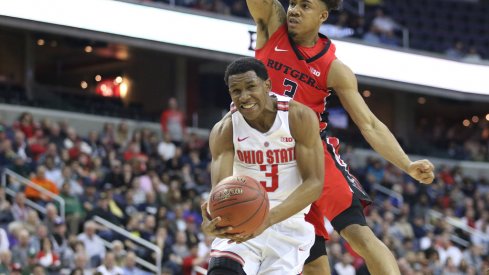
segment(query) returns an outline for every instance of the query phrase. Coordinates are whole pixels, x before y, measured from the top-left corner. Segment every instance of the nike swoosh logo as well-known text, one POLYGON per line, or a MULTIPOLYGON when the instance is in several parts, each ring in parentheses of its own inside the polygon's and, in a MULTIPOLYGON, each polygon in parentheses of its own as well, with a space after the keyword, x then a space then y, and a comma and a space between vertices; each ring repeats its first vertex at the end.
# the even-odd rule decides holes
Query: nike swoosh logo
POLYGON ((241 138, 239 137, 237 138, 238 142, 241 142, 249 138, 250 137, 241 138))
POLYGON ((278 46, 276 46, 274 50, 278 52, 287 52, 288 50, 278 48, 278 46))

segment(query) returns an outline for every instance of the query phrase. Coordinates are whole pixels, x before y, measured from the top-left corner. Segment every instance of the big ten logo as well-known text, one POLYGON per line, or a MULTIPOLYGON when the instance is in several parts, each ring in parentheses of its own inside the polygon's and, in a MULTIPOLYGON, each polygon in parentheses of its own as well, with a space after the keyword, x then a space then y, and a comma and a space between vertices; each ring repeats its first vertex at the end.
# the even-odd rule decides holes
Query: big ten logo
POLYGON ((321 73, 319 73, 321 72, 312 67, 310 67, 310 69, 311 73, 318 77, 319 77, 321 73))
POLYGON ((248 31, 249 33, 249 45, 248 50, 254 51, 256 48, 256 43, 257 35, 256 31, 250 31, 252 30, 248 31))
POLYGON ((281 142, 293 142, 293 138, 291 137, 281 137, 281 142))

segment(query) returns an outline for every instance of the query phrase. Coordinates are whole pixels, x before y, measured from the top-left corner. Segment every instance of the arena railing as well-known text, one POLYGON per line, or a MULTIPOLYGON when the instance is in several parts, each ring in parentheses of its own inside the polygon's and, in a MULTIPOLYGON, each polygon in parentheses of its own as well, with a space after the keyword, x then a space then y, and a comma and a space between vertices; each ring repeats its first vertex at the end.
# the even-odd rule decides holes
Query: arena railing
MULTIPOLYGON (((14 190, 10 185, 15 181, 25 186, 33 188, 39 192, 55 201, 59 203, 59 216, 65 221, 65 202, 63 198, 40 186, 36 184, 22 176, 9 169, 4 169, 2 176, 2 186, 7 194, 13 197, 17 194, 18 190, 14 190)), ((42 213, 42 214, 46 214, 46 207, 29 199, 26 198, 26 205, 42 213)))
MULTIPOLYGON (((154 244, 141 238, 133 236, 130 232, 98 216, 94 216, 93 221, 127 238, 141 246, 142 246, 154 252, 155 252, 156 263, 151 263, 145 260, 138 257, 136 259, 136 263, 147 268, 156 274, 161 274, 161 268, 162 252, 160 248, 154 244)), ((104 240, 105 245, 110 249, 112 248, 112 244, 104 240)))
POLYGON ((376 191, 382 193, 388 197, 388 198, 392 198, 397 200, 399 204, 399 205, 392 204, 393 207, 395 207, 391 210, 396 214, 400 213, 400 209, 402 206, 404 201, 402 195, 399 193, 389 189, 379 184, 374 184, 373 187, 376 191))

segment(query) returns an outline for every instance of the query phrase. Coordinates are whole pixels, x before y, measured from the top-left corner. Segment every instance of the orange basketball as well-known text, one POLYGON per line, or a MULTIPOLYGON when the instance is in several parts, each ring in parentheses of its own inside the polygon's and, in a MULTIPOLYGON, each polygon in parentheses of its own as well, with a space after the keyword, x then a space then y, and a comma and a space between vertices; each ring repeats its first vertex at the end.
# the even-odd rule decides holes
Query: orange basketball
POLYGON ((224 179, 215 186, 210 194, 209 205, 209 211, 212 218, 221 217, 218 227, 232 226, 233 230, 229 233, 238 233, 251 234, 261 225, 268 215, 269 209, 269 202, 267 192, 259 182, 252 178, 247 176, 232 176, 224 179))

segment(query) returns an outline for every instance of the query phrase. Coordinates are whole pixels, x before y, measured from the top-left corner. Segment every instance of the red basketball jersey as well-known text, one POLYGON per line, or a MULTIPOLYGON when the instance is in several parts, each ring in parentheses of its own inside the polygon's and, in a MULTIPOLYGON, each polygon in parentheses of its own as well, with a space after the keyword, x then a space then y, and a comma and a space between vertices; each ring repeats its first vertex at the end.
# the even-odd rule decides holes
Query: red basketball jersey
POLYGON ((301 103, 306 105, 314 110, 317 114, 320 120, 320 129, 324 130, 327 124, 326 100, 331 93, 327 85, 327 78, 330 67, 335 58, 335 46, 327 37, 320 35, 320 38, 313 48, 305 48, 296 45, 288 35, 287 29, 287 25, 283 24, 269 39, 263 48, 256 50, 255 57, 263 62, 267 68, 272 84, 272 91, 278 94, 288 96, 301 103))

